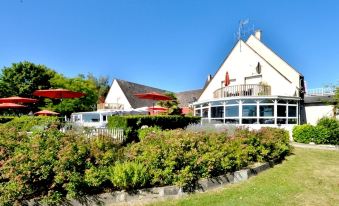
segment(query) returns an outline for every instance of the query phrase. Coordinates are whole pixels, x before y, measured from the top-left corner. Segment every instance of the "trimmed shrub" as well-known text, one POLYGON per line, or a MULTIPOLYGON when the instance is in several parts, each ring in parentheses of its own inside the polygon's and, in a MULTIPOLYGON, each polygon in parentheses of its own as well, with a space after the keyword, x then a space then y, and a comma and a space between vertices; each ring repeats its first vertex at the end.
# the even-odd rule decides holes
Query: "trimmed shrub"
POLYGON ((313 142, 317 144, 330 144, 339 145, 339 121, 335 119, 331 118, 323 118, 318 121, 317 126, 313 126, 308 124, 295 126, 293 129, 293 137, 296 142, 304 143, 308 143, 313 142))
POLYGON ((120 128, 124 129, 125 134, 131 140, 129 141, 137 140, 137 132, 141 127, 145 125, 149 127, 159 126, 162 130, 169 129, 173 129, 184 128, 190 124, 194 124, 200 122, 200 117, 192 117, 176 115, 129 115, 125 116, 112 116, 108 118, 108 128, 120 128))
POLYGON ((319 135, 322 135, 323 143, 326 144, 330 144, 339 145, 339 120, 338 120, 334 118, 323 117, 325 118, 321 118, 317 123, 317 127, 323 127, 323 132, 319 132, 319 135))
POLYGON ((314 142, 315 139, 317 139, 317 135, 316 133, 315 126, 308 124, 303 124, 305 125, 300 125, 294 126, 293 130, 292 132, 294 141, 301 143, 307 143, 314 142))

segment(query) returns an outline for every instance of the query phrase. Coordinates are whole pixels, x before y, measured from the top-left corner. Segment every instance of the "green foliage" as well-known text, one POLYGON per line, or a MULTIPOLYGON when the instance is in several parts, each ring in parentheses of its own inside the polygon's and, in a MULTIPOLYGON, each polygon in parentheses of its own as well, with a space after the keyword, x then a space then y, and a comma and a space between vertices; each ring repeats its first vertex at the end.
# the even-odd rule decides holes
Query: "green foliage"
POLYGON ((313 126, 308 124, 295 126, 293 129, 293 136, 295 141, 297 142, 304 143, 308 143, 313 142, 317 144, 330 144, 339 145, 339 121, 333 118, 329 118, 325 117, 318 121, 317 125, 313 126))
POLYGON ((46 104, 47 102, 46 108, 55 111, 64 115, 69 115, 75 111, 79 112, 84 111, 92 111, 96 108, 96 104, 98 100, 98 95, 96 91, 96 86, 95 82, 91 79, 87 79, 81 75, 75 78, 67 78, 60 74, 56 74, 50 81, 53 88, 63 88, 68 89, 72 91, 82 92, 87 95, 81 98, 57 100, 45 99, 46 104))
POLYGON ((156 126, 152 127, 140 128, 138 131, 138 136, 140 140, 143 140, 147 135, 148 137, 149 133, 158 133, 162 131, 160 127, 156 126))
POLYGON ((115 164, 115 166, 111 168, 110 177, 111 182, 118 188, 128 190, 141 188, 145 186, 149 181, 149 177, 148 172, 146 168, 143 164, 136 162, 122 162, 124 163, 119 163, 115 164))
POLYGON ((178 105, 179 104, 176 96, 175 93, 171 92, 167 92, 164 94, 172 99, 170 100, 162 101, 158 101, 157 104, 158 105, 165 108, 168 108, 168 111, 166 112, 165 113, 169 115, 179 115, 181 114, 181 110, 178 105))
POLYGON ((58 117, 44 116, 22 116, 20 117, 14 117, 11 121, 6 123, 5 126, 16 128, 17 130, 22 131, 28 132, 31 131, 41 131, 47 128, 53 127, 57 128, 60 124, 58 117))
POLYGON ((338 85, 335 89, 334 101, 336 102, 336 106, 335 104, 337 110, 338 108, 339 110, 339 87, 338 85))
POLYGON ((14 119, 14 116, 0 116, 0 124, 9 122, 10 121, 14 119))
POLYGON ((298 125, 294 127, 292 132, 293 134, 294 141, 302 143, 307 143, 314 142, 314 139, 316 139, 316 135, 315 126, 309 124, 306 124, 302 125, 298 125))
POLYGON ((3 125, 0 132, 0 205, 23 205, 30 199, 34 198, 41 203, 52 205, 58 205, 72 199, 82 199, 84 194, 91 194, 99 192, 106 188, 112 187, 109 180, 109 166, 114 165, 114 162, 121 158, 118 151, 120 146, 114 143, 107 137, 103 137, 90 139, 81 136, 77 133, 62 133, 52 127, 44 131, 36 132, 29 136, 24 132, 20 132, 10 125, 3 125))
POLYGON ((108 93, 110 88, 109 81, 109 77, 107 76, 101 76, 98 78, 92 75, 93 74, 88 74, 87 77, 87 79, 95 83, 96 87, 96 93, 97 93, 99 98, 98 99, 98 103, 104 103, 106 97, 108 93))
POLYGON ((30 62, 24 61, 25 62, 13 63, 11 67, 4 67, 1 74, 0 79, 0 86, 2 89, 0 93, 1 97, 13 96, 32 97, 33 90, 42 89, 47 89, 51 87, 49 80, 54 77, 56 73, 52 70, 43 65, 37 65, 30 62))
POLYGON ((267 128, 254 133, 247 130, 236 130, 232 136, 226 133, 214 132, 190 132, 182 130, 172 130, 155 133, 150 133, 140 142, 132 145, 125 151, 126 161, 141 162, 145 165, 150 176, 150 185, 158 186, 172 184, 176 184, 182 186, 186 190, 190 190, 195 188, 198 180, 204 177, 211 177, 240 169, 251 163, 258 161, 264 161, 284 158, 290 152, 290 148, 288 138, 288 134, 284 130, 273 128, 267 128))
POLYGON ((200 121, 200 117, 191 117, 176 115, 157 115, 159 116, 153 115, 131 115, 127 116, 112 116, 108 118, 108 128, 120 128, 124 129, 125 135, 132 140, 135 140, 137 137, 137 132, 141 127, 145 125, 150 127, 157 126, 163 130, 167 129, 171 129, 184 128, 190 124, 198 123, 200 121))

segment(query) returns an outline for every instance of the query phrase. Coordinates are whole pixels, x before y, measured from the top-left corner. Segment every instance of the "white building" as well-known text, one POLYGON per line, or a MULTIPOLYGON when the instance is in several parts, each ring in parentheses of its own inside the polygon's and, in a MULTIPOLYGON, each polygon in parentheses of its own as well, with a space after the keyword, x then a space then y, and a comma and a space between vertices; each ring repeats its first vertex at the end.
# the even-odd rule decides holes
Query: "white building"
POLYGON ((291 66, 276 54, 261 41, 261 31, 256 31, 255 34, 250 36, 247 41, 239 40, 224 61, 213 77, 211 75, 200 97, 194 104, 194 115, 202 117, 202 122, 206 122, 218 124, 225 124, 229 123, 245 125, 255 128, 263 126, 277 126, 285 128, 289 130, 296 124, 300 123, 301 106, 304 96, 304 76, 291 66), (229 81, 226 87, 226 73, 228 73, 229 81))

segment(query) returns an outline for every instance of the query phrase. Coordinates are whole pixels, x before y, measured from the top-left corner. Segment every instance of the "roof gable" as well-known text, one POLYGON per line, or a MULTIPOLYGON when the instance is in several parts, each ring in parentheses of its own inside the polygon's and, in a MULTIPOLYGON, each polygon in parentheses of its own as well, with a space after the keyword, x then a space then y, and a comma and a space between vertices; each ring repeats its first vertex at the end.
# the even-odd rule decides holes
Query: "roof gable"
POLYGON ((168 91, 156 88, 131 82, 130 82, 123 80, 116 79, 116 80, 119 85, 121 89, 124 93, 133 109, 143 107, 149 106, 148 107, 153 105, 154 103, 154 101, 153 100, 149 100, 141 99, 135 96, 135 94, 140 93, 153 92, 164 93, 168 91))

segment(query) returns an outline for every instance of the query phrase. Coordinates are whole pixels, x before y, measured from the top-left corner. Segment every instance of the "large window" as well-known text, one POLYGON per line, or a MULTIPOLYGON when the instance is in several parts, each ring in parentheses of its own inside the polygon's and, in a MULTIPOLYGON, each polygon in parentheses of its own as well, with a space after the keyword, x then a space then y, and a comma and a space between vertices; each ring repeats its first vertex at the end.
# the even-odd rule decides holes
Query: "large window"
POLYGON ((221 100, 201 103, 201 104, 195 106, 195 116, 202 116, 202 122, 207 122, 215 124, 298 124, 298 100, 270 98, 263 98, 257 97, 254 99, 250 98, 238 99, 234 98, 230 98, 230 100, 221 100))
POLYGON ((259 107, 260 109, 260 117, 273 117, 274 115, 274 105, 264 105, 259 107))
POLYGON ((242 116, 245 117, 256 117, 257 115, 257 106, 255 105, 243 105, 242 110, 242 116))
POLYGON ((228 106, 226 107, 225 116, 228 117, 239 117, 239 106, 228 106))
POLYGON ((216 107, 211 107, 211 118, 222 118, 223 116, 224 111, 224 107, 223 106, 220 106, 216 107))

